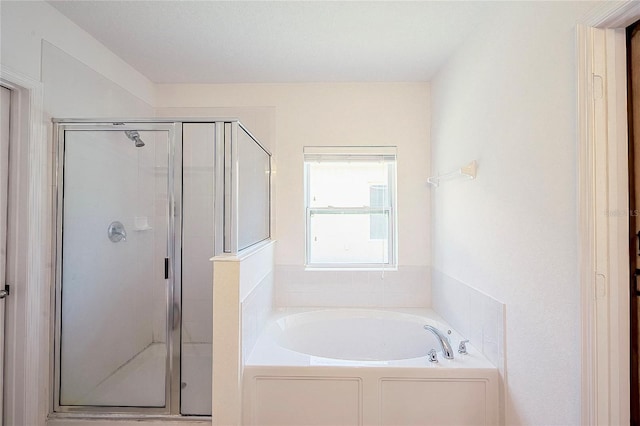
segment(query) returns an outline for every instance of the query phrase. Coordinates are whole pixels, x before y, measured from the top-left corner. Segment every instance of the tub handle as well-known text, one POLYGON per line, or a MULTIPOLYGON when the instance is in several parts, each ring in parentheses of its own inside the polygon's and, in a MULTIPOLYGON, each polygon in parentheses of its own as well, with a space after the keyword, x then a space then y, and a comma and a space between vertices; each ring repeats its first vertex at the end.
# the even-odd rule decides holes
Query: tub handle
POLYGON ((430 362, 434 363, 438 363, 437 353, 435 349, 431 349, 428 353, 429 359, 430 362))
POLYGON ((463 340, 459 343, 458 352, 461 354, 468 354, 466 344, 467 342, 468 344, 469 340, 463 340))

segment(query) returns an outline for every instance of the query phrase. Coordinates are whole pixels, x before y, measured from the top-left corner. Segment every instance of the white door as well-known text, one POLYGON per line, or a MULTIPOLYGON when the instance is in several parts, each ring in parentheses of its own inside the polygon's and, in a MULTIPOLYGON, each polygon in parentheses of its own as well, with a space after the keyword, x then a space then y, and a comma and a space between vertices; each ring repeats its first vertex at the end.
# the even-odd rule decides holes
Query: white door
MULTIPOLYGON (((0 86, 1 95, 0 104, 0 292, 5 289, 7 243, 6 245, 7 225, 7 214, 9 153, 10 109, 11 94, 10 90, 0 86)), ((4 293, 0 293, 0 325, 0 426, 3 425, 4 412, 3 411, 3 393, 4 385, 3 381, 4 365, 4 335, 5 313, 5 302, 4 293)))

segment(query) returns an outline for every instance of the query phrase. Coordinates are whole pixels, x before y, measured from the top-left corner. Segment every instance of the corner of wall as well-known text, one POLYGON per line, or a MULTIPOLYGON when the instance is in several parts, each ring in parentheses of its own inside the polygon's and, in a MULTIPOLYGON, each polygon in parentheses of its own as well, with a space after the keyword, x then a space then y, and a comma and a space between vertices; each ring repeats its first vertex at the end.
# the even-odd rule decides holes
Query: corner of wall
POLYGON ((266 319, 270 315, 273 302, 272 295, 275 242, 271 241, 256 248, 243 255, 233 256, 220 256, 213 259, 214 278, 213 287, 213 357, 215 361, 213 367, 213 399, 214 425, 241 425, 242 376, 245 360, 249 355, 266 319))
POLYGON ((500 389, 500 415, 504 416, 504 411, 507 377, 506 348, 506 305, 462 282, 445 274, 435 268, 432 272, 432 308, 463 336, 468 339, 472 345, 483 353, 491 363, 497 367, 501 378, 500 389))

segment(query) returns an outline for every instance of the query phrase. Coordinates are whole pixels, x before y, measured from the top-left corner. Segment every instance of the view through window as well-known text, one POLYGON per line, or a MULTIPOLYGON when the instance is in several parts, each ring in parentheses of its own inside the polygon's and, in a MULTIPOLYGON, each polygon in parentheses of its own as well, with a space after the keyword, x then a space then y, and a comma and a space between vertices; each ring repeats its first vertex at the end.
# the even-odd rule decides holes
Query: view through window
POLYGON ((396 147, 306 147, 304 151, 306 195, 306 262, 309 267, 362 268, 377 268, 395 266, 395 207, 396 147))

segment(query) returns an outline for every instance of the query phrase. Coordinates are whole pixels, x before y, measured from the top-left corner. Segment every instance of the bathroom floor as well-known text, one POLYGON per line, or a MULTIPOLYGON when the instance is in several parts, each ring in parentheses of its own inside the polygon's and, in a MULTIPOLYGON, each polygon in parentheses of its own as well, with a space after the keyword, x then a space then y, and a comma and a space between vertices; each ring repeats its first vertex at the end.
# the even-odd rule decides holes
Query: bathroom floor
MULTIPOLYGON (((164 386, 166 362, 166 351, 164 343, 155 343, 150 345, 126 363, 121 366, 89 393, 78 405, 119 406, 126 400, 128 406, 164 406, 164 386)), ((189 343, 183 345, 182 360, 183 364, 182 369, 181 414, 194 415, 211 415, 211 343, 189 343)))

